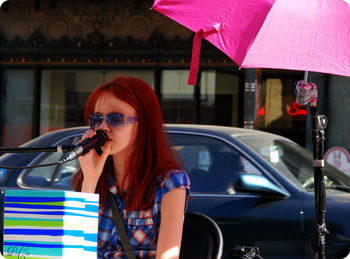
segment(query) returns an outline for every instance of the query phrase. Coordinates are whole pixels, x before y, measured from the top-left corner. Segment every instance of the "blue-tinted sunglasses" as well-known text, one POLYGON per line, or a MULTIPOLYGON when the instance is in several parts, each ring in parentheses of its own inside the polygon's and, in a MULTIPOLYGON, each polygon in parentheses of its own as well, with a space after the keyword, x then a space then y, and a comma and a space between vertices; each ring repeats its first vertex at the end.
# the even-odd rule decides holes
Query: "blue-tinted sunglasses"
POLYGON ((105 116, 99 113, 95 113, 97 114, 90 114, 88 118, 90 127, 94 129, 98 128, 103 122, 104 118, 106 118, 106 120, 107 124, 111 127, 120 127, 136 122, 138 119, 138 117, 134 115, 129 115, 118 113, 110 113, 105 116))

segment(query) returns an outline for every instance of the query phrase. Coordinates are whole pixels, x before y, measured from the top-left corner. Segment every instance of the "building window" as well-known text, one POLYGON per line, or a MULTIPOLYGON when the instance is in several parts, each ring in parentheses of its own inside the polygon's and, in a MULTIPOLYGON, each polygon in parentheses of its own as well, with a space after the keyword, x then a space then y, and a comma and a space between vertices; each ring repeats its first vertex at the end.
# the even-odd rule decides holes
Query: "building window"
POLYGON ((20 145, 32 138, 33 99, 34 79, 34 70, 7 69, 3 71, 3 81, 1 91, 1 111, 0 115, 1 121, 1 146, 14 147, 20 145))
POLYGON ((214 70, 206 70, 201 72, 199 85, 200 89, 200 97, 199 112, 197 109, 195 93, 195 87, 187 84, 189 70, 163 70, 161 78, 161 105, 166 123, 197 123, 196 117, 196 113, 199 114, 199 123, 204 124, 234 126, 238 126, 238 117, 239 107, 238 103, 239 85, 239 76, 231 73, 218 72, 214 70))
POLYGON ((161 76, 161 106, 165 122, 168 123, 195 123, 195 113, 194 90, 194 86, 187 84, 189 72, 188 70, 163 70, 161 76))
POLYGON ((227 73, 211 70, 201 72, 200 91, 201 95, 200 102, 200 124, 211 124, 225 126, 238 126, 239 100, 239 76, 232 74, 232 72, 227 73))
POLYGON ((145 81, 153 87, 154 87, 154 80, 153 71, 149 70, 42 70, 41 95, 40 129, 40 134, 54 130, 68 127, 81 126, 86 125, 84 118, 84 111, 86 102, 88 97, 93 90, 100 85, 107 82, 119 75, 136 77, 145 81))
POLYGON ((277 77, 265 77, 257 87, 256 112, 256 120, 255 124, 257 128, 263 130, 282 135, 288 137, 302 145, 305 145, 305 133, 306 123, 307 107, 296 104, 295 87, 298 79, 285 77, 281 78, 277 77))

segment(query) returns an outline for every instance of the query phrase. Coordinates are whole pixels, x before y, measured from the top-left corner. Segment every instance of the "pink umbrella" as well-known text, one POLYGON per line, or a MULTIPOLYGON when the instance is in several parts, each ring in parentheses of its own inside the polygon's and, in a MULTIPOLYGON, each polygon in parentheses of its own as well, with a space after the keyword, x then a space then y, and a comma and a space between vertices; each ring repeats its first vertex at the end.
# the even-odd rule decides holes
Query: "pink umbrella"
POLYGON ((192 61, 188 83, 195 86, 198 71, 200 47, 202 36, 226 54, 241 67, 250 68, 266 68, 296 70, 306 71, 304 80, 298 83, 297 103, 304 105, 310 103, 312 129, 313 135, 314 171, 316 216, 316 230, 311 242, 314 258, 325 258, 325 236, 327 232, 325 221, 326 204, 325 199, 325 189, 323 176, 324 162, 324 131, 327 119, 317 114, 317 90, 316 85, 307 82, 307 71, 335 74, 346 76, 350 76, 350 0, 222 0, 218 1, 208 0, 155 0, 153 8, 183 25, 196 32, 193 43, 192 61))
POLYGON ((246 68, 268 68, 310 71, 350 76, 350 0, 256 0, 252 1, 242 0, 222 0, 218 1, 208 0, 155 0, 152 8, 196 32, 194 40, 190 78, 188 83, 195 84, 196 74, 198 69, 200 41, 202 36, 222 51, 241 67, 246 68))

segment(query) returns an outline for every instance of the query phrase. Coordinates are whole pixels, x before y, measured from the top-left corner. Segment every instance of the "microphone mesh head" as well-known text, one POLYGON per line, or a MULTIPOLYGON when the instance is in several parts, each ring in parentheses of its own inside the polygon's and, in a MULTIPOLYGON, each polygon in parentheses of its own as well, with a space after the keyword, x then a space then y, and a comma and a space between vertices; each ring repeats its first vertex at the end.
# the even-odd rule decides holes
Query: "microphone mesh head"
POLYGON ((96 135, 95 135, 98 140, 98 144, 101 146, 103 146, 106 142, 108 140, 108 136, 107 136, 106 132, 105 132, 102 130, 97 130, 96 133, 96 135))

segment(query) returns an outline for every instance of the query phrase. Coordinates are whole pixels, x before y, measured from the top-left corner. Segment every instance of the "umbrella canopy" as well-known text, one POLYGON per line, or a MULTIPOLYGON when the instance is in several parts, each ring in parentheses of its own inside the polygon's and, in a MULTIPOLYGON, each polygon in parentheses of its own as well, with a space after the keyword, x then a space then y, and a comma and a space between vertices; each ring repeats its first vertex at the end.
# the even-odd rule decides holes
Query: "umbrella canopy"
POLYGON ((154 9, 196 32, 193 49, 191 69, 196 69, 199 61, 199 40, 202 36, 222 51, 241 67, 248 68, 266 68, 296 70, 309 71, 334 74, 346 76, 350 76, 350 0, 255 0, 251 1, 243 0, 223 0, 219 1, 205 0, 156 0, 153 5, 154 9))
MULTIPOLYGON (((155 0, 153 8, 158 11, 196 32, 193 43, 193 47, 191 67, 188 83, 195 85, 198 71, 200 42, 203 37, 225 53, 241 67, 250 68, 266 68, 309 71, 350 76, 350 0, 222 0, 218 1, 208 0, 155 0)), ((316 230, 311 242, 312 252, 315 259, 325 259, 325 236, 327 232, 325 221, 326 206, 325 201, 325 189, 323 176, 324 160, 324 130, 327 124, 326 117, 317 115, 317 86, 306 83, 307 75, 306 71, 304 81, 298 83, 301 96, 296 100, 301 100, 303 104, 310 102, 314 160, 314 173, 316 220, 316 230)))

